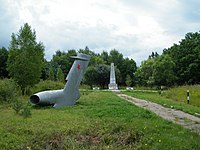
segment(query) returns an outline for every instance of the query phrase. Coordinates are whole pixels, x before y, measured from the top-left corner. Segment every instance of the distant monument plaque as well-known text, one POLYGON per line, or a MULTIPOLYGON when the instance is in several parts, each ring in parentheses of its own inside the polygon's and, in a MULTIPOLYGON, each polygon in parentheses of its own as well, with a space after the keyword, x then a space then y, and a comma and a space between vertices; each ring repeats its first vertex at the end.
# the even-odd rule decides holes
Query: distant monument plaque
POLYGON ((110 76, 110 82, 108 86, 110 90, 117 90, 118 88, 116 82, 115 74, 114 63, 111 63, 111 67, 110 76))

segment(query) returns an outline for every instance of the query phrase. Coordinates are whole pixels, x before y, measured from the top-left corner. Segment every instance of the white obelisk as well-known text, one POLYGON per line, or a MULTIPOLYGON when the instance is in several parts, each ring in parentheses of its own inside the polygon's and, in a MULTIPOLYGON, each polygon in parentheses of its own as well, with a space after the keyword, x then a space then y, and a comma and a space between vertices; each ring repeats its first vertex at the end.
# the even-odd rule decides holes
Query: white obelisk
POLYGON ((111 63, 111 67, 110 76, 110 82, 108 86, 110 90, 117 90, 118 88, 116 83, 115 72, 114 67, 114 63, 111 63))

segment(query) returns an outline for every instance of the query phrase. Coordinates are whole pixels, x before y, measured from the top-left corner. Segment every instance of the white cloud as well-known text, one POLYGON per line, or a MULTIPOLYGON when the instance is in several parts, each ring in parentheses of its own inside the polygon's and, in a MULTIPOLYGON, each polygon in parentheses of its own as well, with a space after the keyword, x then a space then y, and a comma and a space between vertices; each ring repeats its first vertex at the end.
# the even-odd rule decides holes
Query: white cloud
POLYGON ((27 21, 36 31, 37 37, 38 40, 43 42, 46 48, 46 56, 49 60, 57 49, 63 50, 84 48, 86 45, 92 50, 99 53, 103 50, 110 50, 115 48, 121 52, 124 56, 131 57, 138 63, 147 58, 151 51, 157 51, 161 53, 163 49, 176 43, 188 32, 194 32, 199 30, 200 14, 200 9, 196 6, 200 2, 193 0, 190 2, 186 1, 174 0, 158 1, 154 2, 149 0, 142 0, 138 1, 134 0, 88 0, 84 1, 80 0, 41 0, 20 0, 18 1, 10 0, 5 1, 1 0, 0 12, 5 12, 0 16, 1 24, 0 32, 4 40, 0 41, 0 46, 6 46, 5 41, 8 41, 12 32, 17 33, 20 27, 27 21))

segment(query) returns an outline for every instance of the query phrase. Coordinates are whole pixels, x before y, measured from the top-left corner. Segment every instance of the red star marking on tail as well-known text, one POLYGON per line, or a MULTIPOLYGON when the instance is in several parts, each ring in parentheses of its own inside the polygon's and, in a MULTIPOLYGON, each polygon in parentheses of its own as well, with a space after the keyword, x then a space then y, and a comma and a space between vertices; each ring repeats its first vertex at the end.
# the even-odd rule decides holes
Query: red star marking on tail
POLYGON ((78 70, 82 69, 81 68, 80 64, 78 64, 77 67, 78 70))

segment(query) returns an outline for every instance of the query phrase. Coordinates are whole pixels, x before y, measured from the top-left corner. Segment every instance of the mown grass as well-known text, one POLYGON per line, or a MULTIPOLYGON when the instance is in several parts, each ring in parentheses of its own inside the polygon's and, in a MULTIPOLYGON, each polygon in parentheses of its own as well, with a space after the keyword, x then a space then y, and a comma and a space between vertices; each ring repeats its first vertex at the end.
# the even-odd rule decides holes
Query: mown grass
POLYGON ((162 105, 165 107, 167 107, 183 111, 189 113, 198 117, 200 117, 199 115, 200 113, 200 107, 189 104, 187 104, 187 101, 176 101, 175 99, 167 98, 166 95, 168 95, 170 92, 166 91, 165 90, 163 95, 162 93, 160 96, 159 92, 143 91, 127 91, 122 93, 138 98, 151 101, 162 105))
POLYGON ((1 107, 0 112, 0 148, 3 149, 200 149, 200 136, 168 121, 164 120, 147 110, 142 109, 121 99, 111 92, 104 92, 100 91, 90 92, 85 91, 77 102, 76 106, 65 107, 60 109, 56 109, 49 107, 31 107, 32 114, 31 118, 24 119, 20 116, 15 114, 14 110, 10 108, 1 107))

